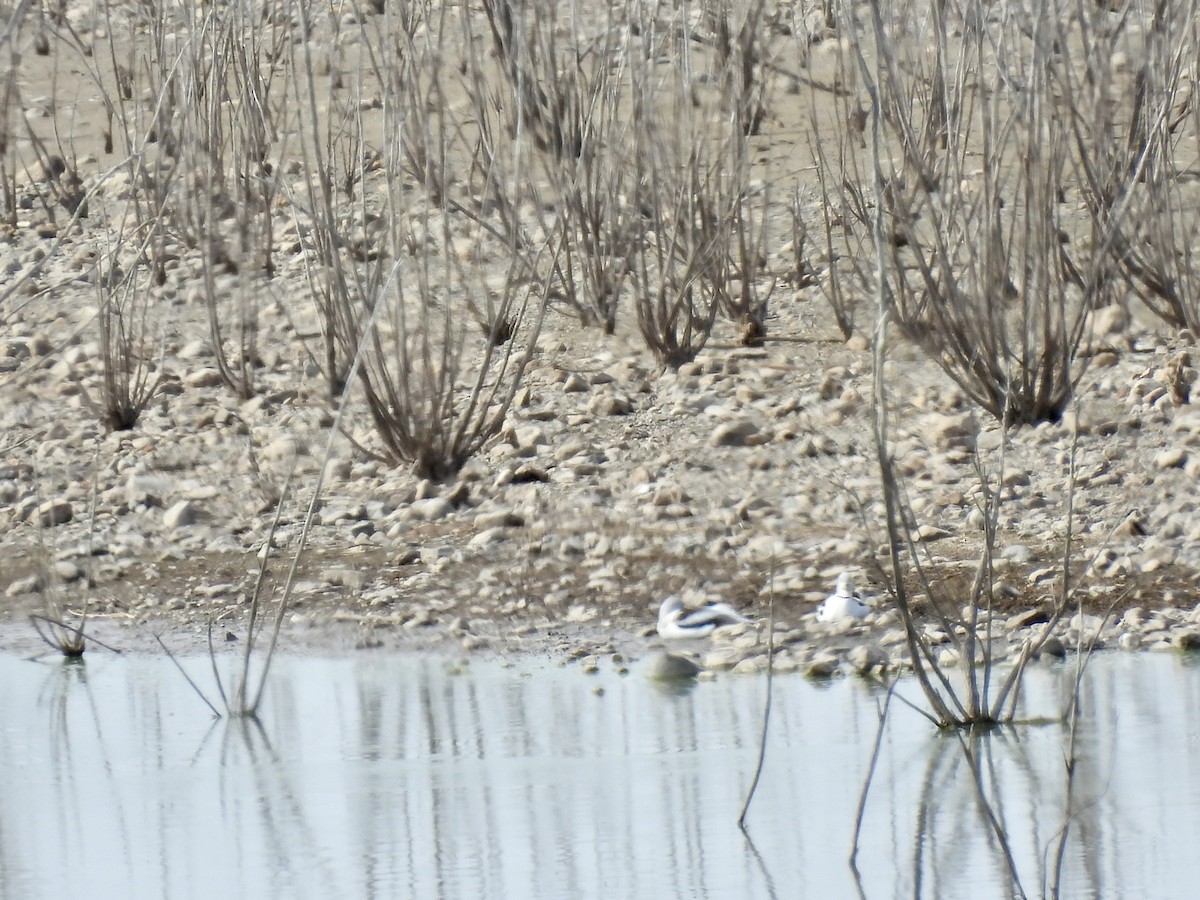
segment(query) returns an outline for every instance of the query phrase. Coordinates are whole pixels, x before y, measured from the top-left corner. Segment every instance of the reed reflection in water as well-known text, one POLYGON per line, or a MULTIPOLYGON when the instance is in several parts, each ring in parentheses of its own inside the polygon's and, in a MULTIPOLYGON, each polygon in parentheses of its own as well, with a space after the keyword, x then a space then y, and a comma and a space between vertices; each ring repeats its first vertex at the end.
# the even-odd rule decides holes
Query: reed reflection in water
MULTIPOLYGON (((166 659, 96 656, 80 666, 0 658, 0 896, 183 897, 845 897, 857 892, 848 862, 857 802, 875 735, 879 687, 853 679, 818 684, 796 677, 778 677, 767 764, 747 825, 751 844, 734 824, 757 753, 763 678, 729 676, 679 690, 606 671, 593 678, 546 662, 510 669, 478 662, 456 675, 438 661, 375 656, 338 660, 280 658, 270 684, 260 723, 213 720, 166 659)), ((1064 724, 1026 725, 964 739, 935 733, 922 718, 894 703, 864 820, 859 867, 867 897, 1000 897, 1043 894, 1067 807, 1064 724), (1014 875, 980 809, 979 789, 988 797, 1012 851, 1014 875)), ((1200 669, 1179 657, 1102 656, 1085 678, 1070 829, 1063 866, 1063 896, 1193 896, 1192 854, 1200 829, 1199 737, 1190 714, 1200 699, 1200 669)), ((1069 696, 1074 671, 1068 667, 1032 671, 1025 694, 1024 715, 1057 717, 1069 696)), ((207 660, 185 660, 203 684, 207 660)))

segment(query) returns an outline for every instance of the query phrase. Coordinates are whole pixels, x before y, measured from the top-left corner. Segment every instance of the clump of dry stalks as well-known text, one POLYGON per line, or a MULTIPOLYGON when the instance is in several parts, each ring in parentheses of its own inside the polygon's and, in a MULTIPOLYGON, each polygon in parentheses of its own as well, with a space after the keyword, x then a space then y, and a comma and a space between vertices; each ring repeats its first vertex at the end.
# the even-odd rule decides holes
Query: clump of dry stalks
POLYGON ((1087 50, 1083 63, 1072 70, 1062 89, 1072 102, 1069 130, 1079 148, 1083 197, 1100 228, 1110 235, 1104 247, 1136 296, 1167 323, 1197 333, 1200 328, 1200 265, 1195 244, 1197 173, 1200 162, 1200 104, 1196 95, 1200 10, 1195 0, 1126 5, 1107 15, 1096 15, 1083 31, 1082 44, 1087 50))
MULTIPOLYGON (((1144 234, 1164 206, 1154 179, 1170 169, 1162 157, 1182 119, 1166 114, 1179 81, 1177 52, 1145 56, 1169 90, 1151 90, 1154 79, 1144 65, 1133 81, 1135 103, 1121 111, 1111 102, 1121 91, 1110 58, 1141 27, 1163 46, 1173 8, 1160 3, 1151 10, 1050 2, 1032 5, 968 3, 954 7, 946 4, 882 6, 838 8, 839 29, 847 38, 844 76, 862 92, 846 94, 838 116, 813 119, 834 315, 847 336, 855 326, 856 297, 873 297, 874 437, 886 534, 880 575, 903 623, 913 672, 926 703, 917 709, 939 728, 969 733, 962 745, 976 780, 981 807, 1006 862, 1014 892, 1024 895, 1004 829, 977 769, 972 743, 983 730, 1015 721, 1024 669, 1069 610, 1081 610, 1073 568, 1075 449, 1068 455, 1060 586, 1046 623, 1010 657, 1007 632, 996 611, 997 553, 1010 429, 1060 417, 1075 403, 1090 313, 1123 300, 1126 287, 1151 270, 1144 247, 1131 259, 1131 234, 1144 234), (889 349, 898 334, 921 345, 976 404, 1001 422, 1002 440, 991 467, 977 455, 982 548, 965 596, 938 590, 893 451, 894 392, 887 382, 889 349), (944 656, 925 626, 928 617, 955 650, 944 656), (1135 138, 1112 146, 1113 125, 1121 122, 1135 138)), ((1070 725, 1064 773, 1070 798, 1079 706, 1073 701, 1063 715, 1070 725)), ((1047 882, 1056 896, 1072 813, 1068 808, 1047 882)), ((1171 278, 1142 278, 1165 310, 1178 308, 1162 288, 1171 278)), ((1092 647, 1081 628, 1075 697, 1092 647)), ((1172 272, 1187 280, 1179 261, 1191 256, 1175 252, 1172 272)), ((871 777, 868 773, 859 810, 860 827, 871 777)), ((880 737, 892 695, 880 709, 880 737)))
MULTIPOLYGON (((1086 215, 1093 150, 1071 126, 1100 102, 1077 85, 1081 61, 1102 10, 1044 2, 1024 11, 1012 3, 993 8, 971 2, 964 7, 872 8, 864 22, 848 15, 847 25, 863 36, 854 48, 853 75, 875 105, 870 142, 848 132, 820 162, 842 167, 842 178, 823 176, 827 224, 835 221, 857 285, 870 291, 878 279, 891 324, 921 346, 978 406, 1009 424, 1057 421, 1071 401, 1087 360, 1080 357, 1092 310, 1122 301, 1126 285, 1110 255, 1129 210, 1114 208, 1108 217, 1086 215)), ((856 96, 844 104, 843 119, 852 120, 862 101, 856 96)), ((838 283, 833 292, 838 299, 854 287, 838 283)), ((834 267, 832 278, 845 278, 844 270, 834 267)))
POLYGON ((828 237, 836 220, 853 256, 851 275, 876 301, 874 431, 889 551, 882 574, 905 627, 913 668, 935 722, 944 727, 1012 722, 1023 668, 1068 609, 1074 596, 1072 573, 1073 469, 1064 473, 1068 486, 1060 594, 1039 639, 1026 642, 1012 662, 994 653, 994 642, 1006 637, 993 614, 996 552, 1009 427, 1060 418, 1075 398, 1084 363, 1079 356, 1092 310, 1118 301, 1123 284, 1110 253, 1128 207, 1104 219, 1086 215, 1088 152, 1068 123, 1080 119, 1080 107, 1095 100, 1077 85, 1077 73, 1088 64, 1068 49, 1089 48, 1102 11, 1072 4, 1041 3, 1031 9, 970 3, 963 7, 870 9, 866 23, 844 9, 845 24, 861 37, 852 49, 853 72, 870 101, 862 137, 847 134, 823 161, 843 165, 842 178, 823 178, 828 237), (967 596, 944 596, 933 586, 916 539, 917 522, 891 452, 892 402, 884 373, 893 330, 920 344, 972 400, 1002 423, 1004 430, 996 471, 979 462, 982 549, 967 596), (908 574, 915 573, 931 617, 949 637, 963 666, 961 677, 948 674, 916 614, 908 574))

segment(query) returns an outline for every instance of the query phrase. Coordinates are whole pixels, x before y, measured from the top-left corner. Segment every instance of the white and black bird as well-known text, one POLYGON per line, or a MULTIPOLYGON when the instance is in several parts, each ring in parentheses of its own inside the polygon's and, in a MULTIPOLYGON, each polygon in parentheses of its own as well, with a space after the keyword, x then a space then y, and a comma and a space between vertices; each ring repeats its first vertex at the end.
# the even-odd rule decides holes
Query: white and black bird
POLYGON ((843 572, 838 577, 835 592, 827 597, 820 606, 817 613, 817 620, 823 622, 836 622, 848 619, 863 619, 871 610, 856 591, 853 577, 849 572, 843 572))
POLYGON ((751 621, 725 603, 711 603, 694 610, 688 610, 679 596, 671 595, 664 599, 660 606, 657 625, 658 634, 665 639, 676 639, 706 637, 712 634, 717 628, 729 625, 747 623, 751 621))

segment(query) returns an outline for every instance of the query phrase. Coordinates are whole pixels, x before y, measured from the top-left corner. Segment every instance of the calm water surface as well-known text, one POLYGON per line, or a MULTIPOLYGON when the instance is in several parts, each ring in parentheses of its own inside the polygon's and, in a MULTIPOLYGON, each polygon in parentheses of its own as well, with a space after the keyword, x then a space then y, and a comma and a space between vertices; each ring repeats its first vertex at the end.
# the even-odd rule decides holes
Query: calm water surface
MULTIPOLYGON (((262 898, 267 897, 561 898, 852 897, 859 893, 848 861, 858 800, 876 731, 879 688, 853 678, 818 684, 793 676, 777 678, 767 763, 744 837, 735 823, 756 757, 765 679, 733 676, 667 690, 638 673, 590 676, 546 662, 510 668, 478 661, 456 674, 442 662, 377 656, 335 660, 280 658, 272 674, 259 726, 214 720, 166 659, 111 657, 94 653, 85 665, 36 663, 0 655, 0 897, 262 898)), ((1064 762, 1068 731, 1062 724, 1022 725, 968 743, 937 733, 918 715, 894 703, 863 824, 859 868, 865 897, 1006 897, 1020 894, 977 796, 980 784, 1008 838, 1020 889, 1041 897, 1069 804, 1073 812, 1062 872, 1064 897, 1195 897, 1200 889, 1195 861, 1200 827, 1200 669, 1181 656, 1108 656, 1094 659, 1085 680, 1074 795, 1068 801, 1064 762)), ((1032 671, 1023 697, 1024 716, 1059 716, 1075 672, 1070 665, 1032 671)), ((183 662, 203 686, 212 683, 207 659, 183 662)), ((915 684, 900 690, 917 701, 915 684)))

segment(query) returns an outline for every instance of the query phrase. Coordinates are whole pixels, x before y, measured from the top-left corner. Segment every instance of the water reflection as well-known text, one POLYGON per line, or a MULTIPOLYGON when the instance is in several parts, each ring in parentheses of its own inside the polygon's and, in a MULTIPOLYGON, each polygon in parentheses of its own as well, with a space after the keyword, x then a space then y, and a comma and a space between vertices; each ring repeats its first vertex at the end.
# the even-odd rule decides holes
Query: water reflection
MULTIPOLYGON (((85 664, 41 665, 0 656, 0 896, 243 897, 843 897, 1040 896, 1052 882, 1060 830, 1070 820, 1062 866, 1063 896, 1188 896, 1192 878, 1187 862, 1200 827, 1198 733, 1186 714, 1200 694, 1200 669, 1173 657, 1101 657, 1085 679, 1071 795, 1065 777, 1067 723, 1038 724, 959 737, 935 733, 923 719, 893 703, 864 816, 856 885, 848 862, 858 799, 876 734, 879 687, 852 679, 821 684, 778 677, 767 763, 744 837, 735 822, 756 760, 763 680, 730 676, 680 693, 663 692, 638 674, 588 677, 547 664, 513 670, 477 663, 455 675, 440 662, 367 657, 345 660, 280 659, 259 722, 212 720, 167 660, 96 657, 85 664)), ((1068 667, 1033 671, 1025 696, 1023 715, 1055 720, 1066 706, 1074 673, 1068 667)), ((183 661, 199 683, 210 681, 206 660, 183 661)))

